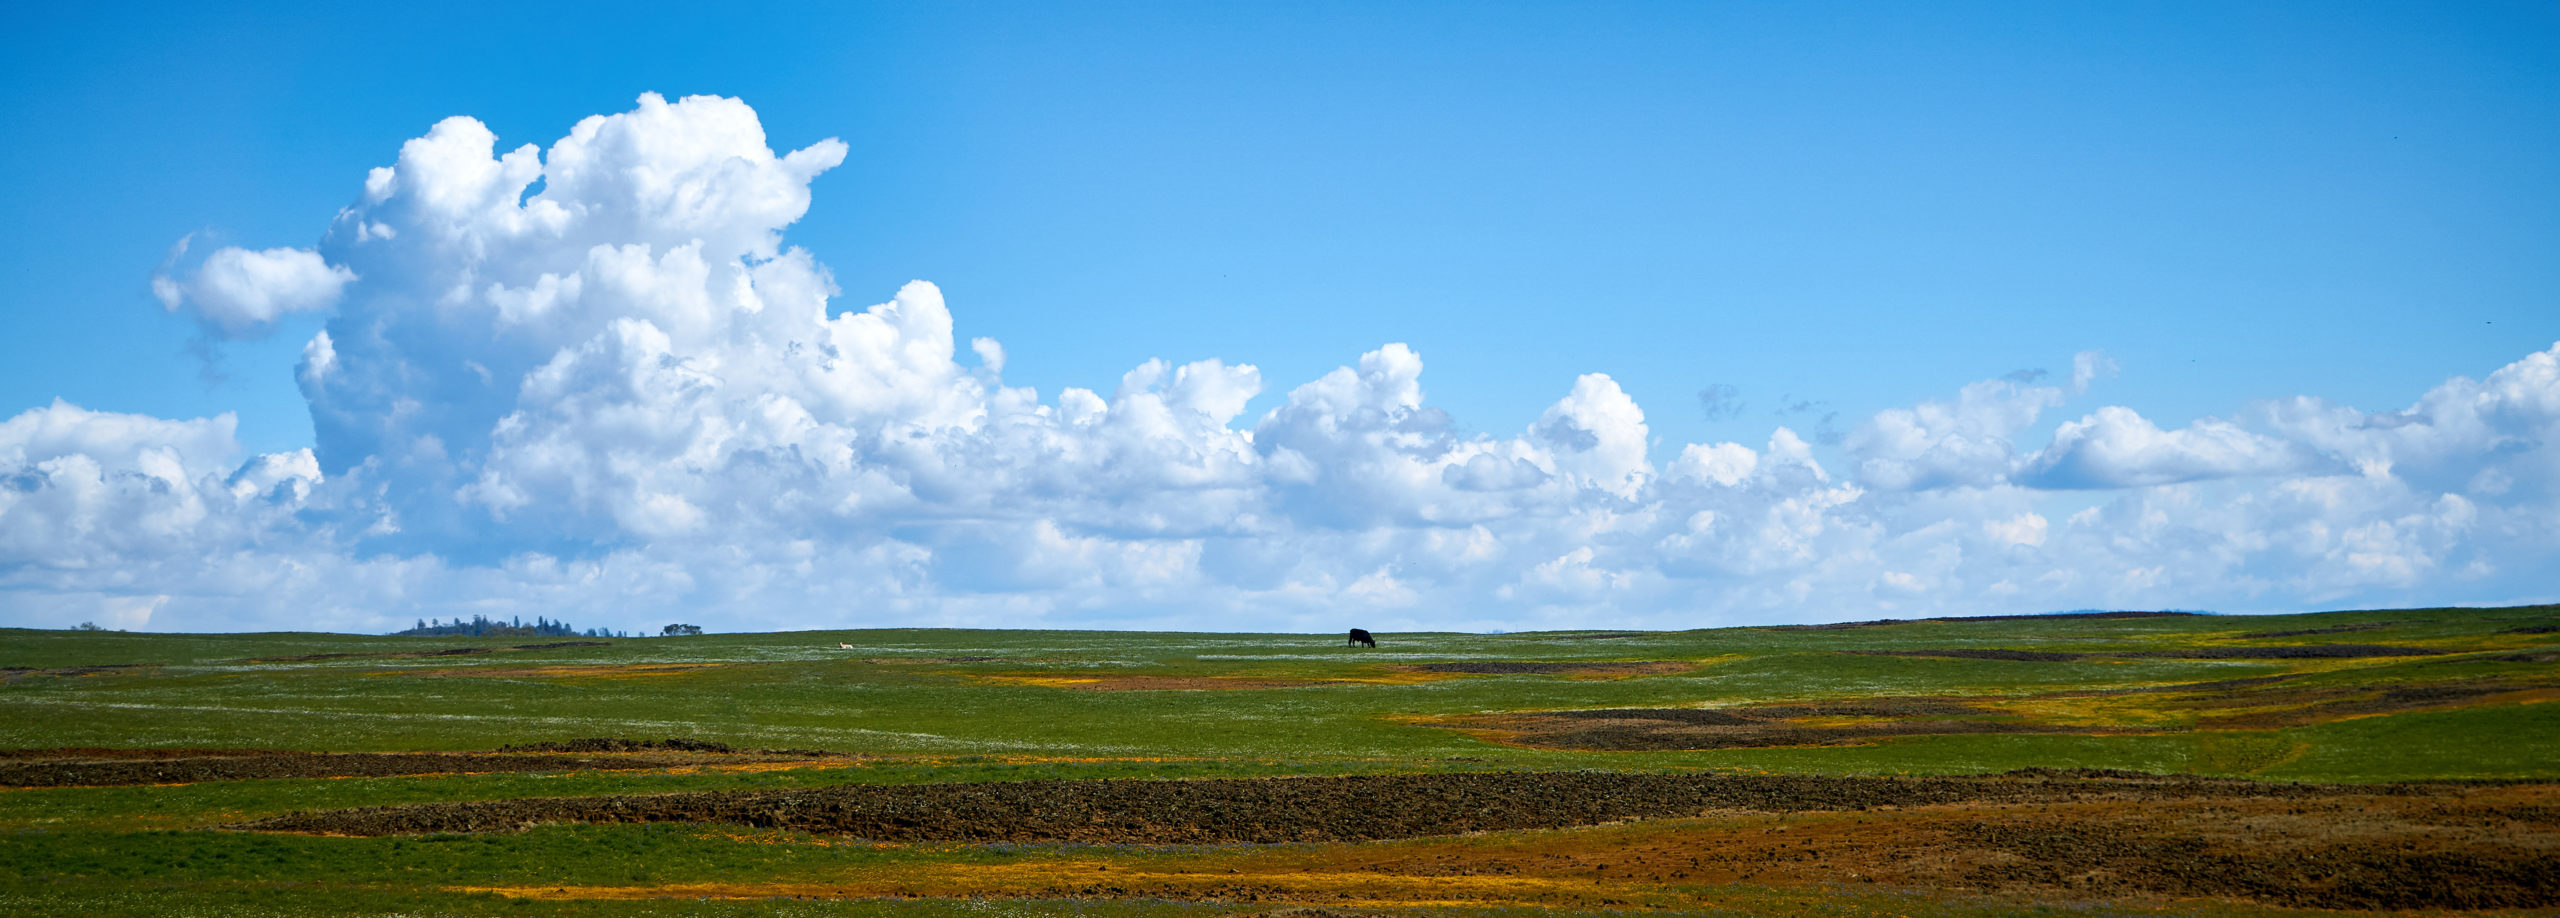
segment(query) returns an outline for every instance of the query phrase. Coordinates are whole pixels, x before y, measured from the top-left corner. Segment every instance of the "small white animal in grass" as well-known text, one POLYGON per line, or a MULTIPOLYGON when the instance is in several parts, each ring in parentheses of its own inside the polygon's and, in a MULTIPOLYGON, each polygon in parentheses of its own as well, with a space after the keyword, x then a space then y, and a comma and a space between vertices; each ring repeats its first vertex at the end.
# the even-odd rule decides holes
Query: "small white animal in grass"
POLYGON ((846 643, 840 643, 840 649, 854 649, 853 645, 846 643))

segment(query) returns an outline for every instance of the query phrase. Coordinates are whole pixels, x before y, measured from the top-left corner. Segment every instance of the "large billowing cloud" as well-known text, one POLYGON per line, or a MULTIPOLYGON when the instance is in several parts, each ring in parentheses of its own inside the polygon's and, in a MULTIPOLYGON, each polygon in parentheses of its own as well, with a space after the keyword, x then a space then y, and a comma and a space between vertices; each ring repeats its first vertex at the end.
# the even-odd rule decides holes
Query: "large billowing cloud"
POLYGON ((1294 388, 1259 418, 1244 413, 1266 382, 1252 364, 1151 361, 1106 384, 1045 394, 1004 382, 1004 344, 955 341, 951 311, 933 284, 914 281, 876 305, 849 307, 822 264, 783 235, 811 206, 810 182, 845 157, 836 140, 776 154, 753 111, 736 99, 643 97, 634 111, 586 119, 553 145, 508 148, 472 118, 443 120, 370 175, 313 249, 225 249, 154 279, 166 302, 226 335, 258 334, 296 311, 326 314, 297 371, 318 436, 313 450, 243 456, 228 417, 180 422, 49 405, 0 423, 0 614, 9 624, 378 629, 429 616, 534 614, 626 629, 680 619, 733 629, 928 624, 1308 629, 1657 626, 2100 607, 2254 607, 2547 598, 2539 577, 2560 550, 2560 347, 2428 392, 2406 411, 2372 413, 2307 398, 2270 402, 2167 429, 2124 406, 2081 407, 2041 446, 2020 438, 2118 368, 2098 353, 2077 355, 2067 388, 2012 374, 1867 418, 1828 468, 1798 433, 1779 427, 1762 443, 1658 444, 1637 402, 1602 372, 1557 382, 1557 399, 1520 431, 1475 433, 1427 399, 1423 355, 1391 342, 1294 388))

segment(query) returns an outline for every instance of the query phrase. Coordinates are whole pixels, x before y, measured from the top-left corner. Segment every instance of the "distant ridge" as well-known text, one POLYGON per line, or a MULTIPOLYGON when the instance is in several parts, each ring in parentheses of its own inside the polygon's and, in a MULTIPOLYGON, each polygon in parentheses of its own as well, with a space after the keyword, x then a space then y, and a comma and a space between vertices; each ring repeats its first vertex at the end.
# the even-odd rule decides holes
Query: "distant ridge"
POLYGON ((1920 619, 1926 621, 1976 621, 2054 619, 2128 619, 2178 617, 2200 617, 2215 614, 2209 612, 2174 610, 2146 611, 2075 610, 2065 612, 1967 616, 1943 616, 1920 619))
POLYGON ((2076 610, 2064 612, 1960 616, 1936 616, 1913 619, 1888 619, 1814 624, 1761 626, 1767 630, 1835 630, 1932 621, 1946 622, 2075 619, 2134 619, 2180 617, 2201 617, 2216 614, 2208 612, 2172 610, 2145 611, 2123 610, 2076 610))

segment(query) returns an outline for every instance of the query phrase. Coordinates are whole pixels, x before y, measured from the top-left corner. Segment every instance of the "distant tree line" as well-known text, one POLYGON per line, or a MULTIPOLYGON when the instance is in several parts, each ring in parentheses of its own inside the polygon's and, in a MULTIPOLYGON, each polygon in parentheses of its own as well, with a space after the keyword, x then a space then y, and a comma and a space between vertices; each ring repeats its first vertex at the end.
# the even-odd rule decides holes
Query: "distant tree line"
POLYGON ((434 619, 420 619, 414 627, 393 634, 409 636, 537 637, 550 636, 625 637, 630 635, 608 629, 592 628, 581 631, 564 621, 553 621, 538 616, 535 623, 528 625, 519 618, 504 620, 493 620, 483 616, 474 616, 471 620, 446 622, 434 619))

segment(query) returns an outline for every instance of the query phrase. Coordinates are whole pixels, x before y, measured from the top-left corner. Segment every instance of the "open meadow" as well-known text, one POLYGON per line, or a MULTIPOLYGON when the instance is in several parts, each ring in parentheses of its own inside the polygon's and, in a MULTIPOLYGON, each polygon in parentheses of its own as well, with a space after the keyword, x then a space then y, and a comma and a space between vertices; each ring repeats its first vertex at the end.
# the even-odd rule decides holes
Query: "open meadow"
POLYGON ((1832 915, 2530 913, 2560 908, 2560 664, 2560 606, 2248 616, 2137 614, 1938 620, 1654 633, 1380 634, 1374 650, 1329 635, 887 630, 596 639, 0 631, 0 910, 16 915, 1023 915, 1030 916, 1760 914, 1832 915))

